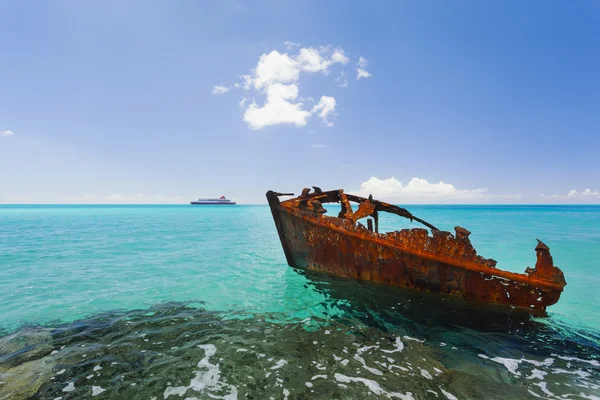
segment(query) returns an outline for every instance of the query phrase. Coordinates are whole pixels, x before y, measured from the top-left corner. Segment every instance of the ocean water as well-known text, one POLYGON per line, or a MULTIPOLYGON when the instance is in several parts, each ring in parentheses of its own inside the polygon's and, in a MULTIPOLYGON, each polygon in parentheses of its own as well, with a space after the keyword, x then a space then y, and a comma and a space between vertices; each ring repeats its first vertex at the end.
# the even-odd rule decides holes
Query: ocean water
MULTIPOLYGON (((499 268, 520 272, 535 264, 536 237, 549 245, 555 262, 564 272, 568 284, 559 302, 548 309, 547 317, 533 317, 513 310, 477 305, 460 299, 413 292, 304 272, 287 266, 268 206, 199 207, 178 206, 0 206, 0 399, 112 398, 117 399, 237 399, 340 399, 357 398, 443 399, 574 398, 600 399, 600 206, 406 206, 411 212, 448 231, 459 225, 472 231, 471 240, 481 256, 497 259, 499 268)), ((380 229, 390 230, 416 226, 393 215, 381 219, 380 229)))

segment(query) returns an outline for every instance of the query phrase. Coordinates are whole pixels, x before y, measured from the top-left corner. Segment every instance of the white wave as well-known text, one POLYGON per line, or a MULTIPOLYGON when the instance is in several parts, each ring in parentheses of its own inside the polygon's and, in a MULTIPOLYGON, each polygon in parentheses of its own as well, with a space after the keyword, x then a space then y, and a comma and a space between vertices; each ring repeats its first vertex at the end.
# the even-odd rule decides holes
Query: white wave
POLYGON ((531 372, 531 375, 526 378, 529 379, 538 379, 543 380, 545 376, 546 374, 547 376, 547 372, 542 371, 537 369, 533 369, 531 372))
POLYGON ((380 351, 387 353, 393 353, 401 351, 404 349, 404 345, 400 338, 398 336, 395 341, 395 348, 391 350, 387 350, 383 349, 380 351))
POLYGON ((562 356, 555 354, 551 354, 554 356, 566 361, 576 361, 590 364, 593 366, 600 366, 600 361, 596 360, 590 360, 582 359, 575 357, 562 356))
POLYGON ((454 395, 446 391, 442 388, 440 387, 441 392, 445 395, 448 400, 459 400, 454 395))
POLYGON ((75 390, 75 387, 74 382, 70 382, 66 387, 61 390, 64 392, 71 392, 75 390))
POLYGON ((280 368, 287 364, 287 361, 283 359, 282 359, 278 361, 274 366, 269 369, 274 370, 275 370, 280 368))
POLYGON ((105 391, 107 390, 103 388, 98 386, 92 386, 92 396, 95 396, 100 394, 105 391))
POLYGON ((523 358, 519 359, 515 359, 502 357, 495 357, 491 358, 483 354, 479 354, 478 356, 485 359, 488 359, 497 363, 503 364, 507 369, 510 372, 516 376, 522 376, 517 370, 520 363, 524 362, 529 363, 536 366, 548 366, 552 365, 554 360, 551 358, 547 358, 543 361, 532 360, 523 358))
POLYGON ((388 368, 391 372, 393 368, 396 368, 406 372, 410 372, 410 370, 404 367, 391 364, 391 366, 390 364, 388 368))
POLYGON ((518 376, 522 375, 517 371, 519 364, 523 361, 509 358, 499 357, 490 358, 487 356, 483 354, 479 354, 479 357, 486 359, 490 359, 492 361, 502 364, 506 367, 508 371, 517 376, 518 376))
POLYGON ((578 370, 570 371, 559 368, 556 368, 552 370, 553 373, 558 374, 560 373, 565 374, 571 374, 580 376, 582 378, 586 378, 590 376, 591 374, 585 371, 578 370))
POLYGON ((520 360, 531 364, 532 364, 536 366, 550 366, 553 364, 554 360, 555 359, 549 358, 547 358, 543 361, 531 360, 523 358, 520 360))
POLYGON ((213 392, 229 388, 229 394, 222 396, 217 396, 213 394, 208 394, 212 398, 227 400, 236 400, 238 396, 237 387, 220 382, 221 375, 219 365, 210 363, 210 359, 216 352, 216 348, 213 344, 197 345, 205 351, 205 357, 196 365, 202 370, 196 372, 195 377, 191 381, 189 386, 167 387, 164 393, 164 400, 173 395, 183 396, 190 389, 199 392, 206 390, 213 392))
POLYGON ((424 340, 422 340, 415 338, 405 335, 406 336, 403 336, 404 339, 409 340, 416 341, 420 343, 424 343, 424 340))
POLYGON ((366 365, 366 362, 360 355, 366 351, 372 348, 377 348, 378 346, 373 345, 375 346, 367 346, 361 347, 359 348, 354 356, 354 358, 362 364, 363 368, 372 373, 378 375, 383 375, 383 373, 379 370, 375 368, 370 367, 366 365))
POLYGON ((350 377, 342 374, 336 373, 334 376, 336 380, 342 383, 359 382, 363 384, 374 394, 380 396, 385 396, 391 399, 394 398, 398 398, 404 400, 414 400, 414 398, 410 392, 406 394, 393 392, 388 392, 383 389, 378 383, 372 380, 364 378, 358 377, 350 377))
POLYGON ((421 375, 426 378, 430 380, 433 380, 433 378, 431 374, 426 370, 422 368, 420 370, 421 375))

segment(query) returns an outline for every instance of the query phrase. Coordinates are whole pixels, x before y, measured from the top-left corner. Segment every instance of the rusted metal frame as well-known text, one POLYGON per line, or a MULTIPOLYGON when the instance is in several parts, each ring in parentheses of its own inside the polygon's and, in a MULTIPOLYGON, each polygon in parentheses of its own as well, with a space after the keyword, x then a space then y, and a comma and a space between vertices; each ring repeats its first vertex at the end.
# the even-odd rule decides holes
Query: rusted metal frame
POLYGON ((341 218, 346 219, 353 220, 351 221, 355 222, 353 209, 350 203, 346 194, 340 192, 339 194, 338 192, 339 198, 339 200, 341 204, 341 211, 339 215, 341 218))
POLYGON ((310 189, 306 188, 301 192, 303 193, 297 197, 300 199, 309 198, 313 199, 317 199, 323 202, 335 202, 339 201, 339 197, 340 193, 343 193, 343 189, 332 190, 328 191, 323 191, 318 188, 314 193, 309 193, 310 189), (331 201, 324 201, 322 200, 330 197, 331 201))
POLYGON ((349 200, 361 203, 365 201, 369 201, 375 204, 376 211, 382 211, 397 215, 408 219, 416 221, 424 225, 433 230, 440 230, 428 222, 427 222, 415 216, 407 210, 403 208, 383 202, 376 200, 369 199, 358 196, 347 194, 349 200))
POLYGON ((411 220, 411 222, 414 220, 428 227, 433 231, 438 231, 439 229, 426 221, 413 215, 406 210, 397 206, 385 203, 380 202, 376 202, 376 209, 379 211, 383 211, 402 216, 411 220), (406 212, 409 215, 405 215, 406 212))
POLYGON ((284 196, 294 196, 294 193, 288 193, 272 192, 271 190, 271 196, 277 196, 275 197, 284 196))
MULTIPOLYGON (((375 205, 376 211, 382 211, 397 215, 420 223, 432 230, 439 230, 438 228, 420 218, 415 216, 407 210, 403 208, 387 203, 372 199, 372 197, 366 198, 360 196, 344 193, 342 189, 327 191, 323 191, 317 187, 312 187, 316 190, 312 193, 309 193, 310 189, 305 188, 299 197, 300 201, 317 200, 322 203, 344 202, 346 208, 345 213, 347 216, 349 209, 351 212, 352 208, 344 199, 358 203, 359 205, 364 202, 369 202, 375 205)), ((378 219, 377 217, 376 226, 376 230, 378 233, 378 219)))
MULTIPOLYGON (((459 268, 463 268, 475 272, 483 273, 488 275, 515 281, 519 283, 534 284, 545 288, 563 291, 563 286, 549 281, 537 279, 534 277, 489 267, 485 267, 469 261, 457 260, 448 256, 426 252, 420 252, 418 256, 424 258, 437 262, 444 263, 459 268)), ((407 253, 415 252, 383 238, 380 236, 372 235, 366 236, 358 232, 349 231, 333 224, 325 224, 315 221, 314 218, 306 214, 302 210, 286 207, 285 212, 293 214, 312 225, 317 226, 327 225, 328 229, 339 232, 340 234, 353 236, 363 240, 367 240, 382 246, 388 246, 393 249, 407 253)))

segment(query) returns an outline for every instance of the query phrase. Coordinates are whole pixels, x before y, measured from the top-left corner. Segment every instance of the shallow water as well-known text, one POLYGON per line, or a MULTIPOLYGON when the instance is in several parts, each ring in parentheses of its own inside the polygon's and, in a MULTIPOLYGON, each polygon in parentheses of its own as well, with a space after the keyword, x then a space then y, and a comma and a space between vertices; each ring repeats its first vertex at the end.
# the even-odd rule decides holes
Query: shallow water
MULTIPOLYGON (((535 237, 550 245, 556 264, 563 268, 568 284, 559 303, 551 308, 547 318, 535 318, 502 308, 481 307, 465 301, 303 273, 287 266, 267 206, 241 206, 227 209, 177 206, 0 207, 0 398, 227 398, 408 398, 600 398, 599 274, 593 257, 600 244, 600 207, 409 207, 412 212, 447 230, 458 224, 471 230, 473 243, 481 255, 499 260, 498 267, 521 272, 535 263, 535 237)), ((405 227, 396 219, 385 219, 381 228, 405 227)))

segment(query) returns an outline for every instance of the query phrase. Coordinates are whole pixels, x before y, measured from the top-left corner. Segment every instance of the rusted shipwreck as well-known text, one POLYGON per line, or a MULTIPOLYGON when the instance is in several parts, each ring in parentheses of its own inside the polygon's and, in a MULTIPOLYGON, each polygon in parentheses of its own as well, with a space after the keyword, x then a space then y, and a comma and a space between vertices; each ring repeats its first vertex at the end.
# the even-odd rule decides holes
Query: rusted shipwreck
POLYGON ((431 224, 413 215, 406 209, 387 203, 346 193, 342 190, 323 191, 317 187, 313 187, 313 191, 306 187, 300 196, 282 201, 278 198, 294 194, 268 191, 266 195, 287 261, 290 266, 328 273, 337 276, 380 283, 407 288, 461 296, 468 299, 490 303, 498 303, 531 310, 544 310, 558 301, 566 283, 563 272, 555 266, 548 247, 539 240, 535 249, 537 256, 536 268, 527 268, 524 274, 514 273, 497 269, 495 260, 484 258, 477 254, 469 239, 470 231, 461 227, 455 227, 455 234, 440 230, 431 224), (415 228, 385 233, 379 233, 379 216, 381 212, 391 213, 420 223, 431 230, 431 236, 425 228, 415 228), (340 203, 341 209, 337 217, 327 215, 322 203, 340 203), (359 221, 366 217, 367 227, 359 221), (350 203, 358 203, 355 210, 350 203))

